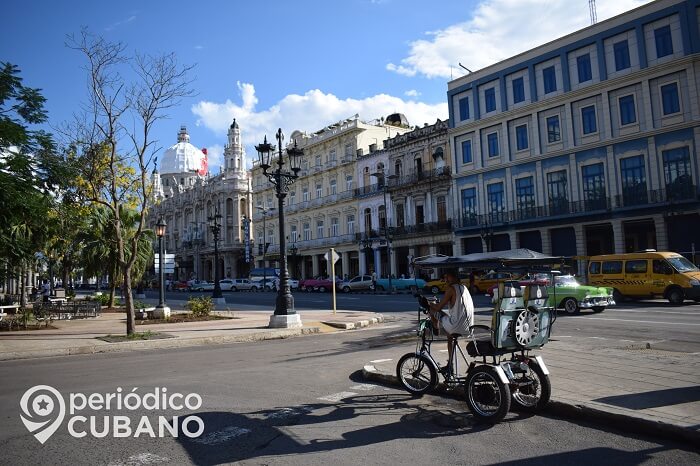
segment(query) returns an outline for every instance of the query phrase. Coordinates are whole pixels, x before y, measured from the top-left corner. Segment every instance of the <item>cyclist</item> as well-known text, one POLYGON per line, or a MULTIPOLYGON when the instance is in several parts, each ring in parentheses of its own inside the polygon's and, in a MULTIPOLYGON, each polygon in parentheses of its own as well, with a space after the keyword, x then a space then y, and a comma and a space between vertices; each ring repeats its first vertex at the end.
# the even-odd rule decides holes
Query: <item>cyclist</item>
POLYGON ((456 340, 459 335, 465 335, 469 333, 469 327, 473 325, 474 317, 474 305, 471 296, 467 287, 461 284, 456 270, 450 269, 444 273, 443 280, 449 285, 446 290, 443 298, 439 303, 431 304, 430 309, 431 319, 436 330, 439 324, 448 336, 448 364, 440 371, 450 372, 452 365, 453 350, 456 340), (449 307, 447 311, 442 311, 445 306, 449 307))

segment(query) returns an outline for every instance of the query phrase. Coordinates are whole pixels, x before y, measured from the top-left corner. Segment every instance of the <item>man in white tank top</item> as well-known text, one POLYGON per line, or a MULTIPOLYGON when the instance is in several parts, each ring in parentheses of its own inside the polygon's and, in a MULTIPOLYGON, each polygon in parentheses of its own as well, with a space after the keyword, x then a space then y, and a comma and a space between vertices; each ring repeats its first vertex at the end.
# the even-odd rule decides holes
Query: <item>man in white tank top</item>
POLYGON ((467 287, 461 284, 456 270, 451 269, 444 273, 444 279, 448 285, 443 298, 439 303, 430 305, 431 317, 438 320, 441 327, 448 337, 448 371, 452 366, 452 359, 454 346, 457 336, 462 335, 467 335, 469 332, 469 327, 473 325, 474 317, 474 307, 472 299, 467 287), (447 312, 442 310, 445 306, 449 307, 447 312))

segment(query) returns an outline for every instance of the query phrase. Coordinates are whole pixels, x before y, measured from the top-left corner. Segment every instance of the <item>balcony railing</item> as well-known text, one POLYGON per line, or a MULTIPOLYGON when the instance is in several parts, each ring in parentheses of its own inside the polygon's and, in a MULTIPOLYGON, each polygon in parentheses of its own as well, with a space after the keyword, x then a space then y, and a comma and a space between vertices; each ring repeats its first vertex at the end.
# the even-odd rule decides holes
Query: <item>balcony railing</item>
POLYGON ((636 209, 700 201, 700 192, 696 186, 686 184, 665 189, 638 191, 633 194, 628 192, 616 196, 570 202, 560 200, 545 206, 530 206, 508 211, 492 212, 487 214, 467 213, 462 213, 460 222, 461 228, 483 227, 489 225, 498 225, 516 222, 523 222, 540 221, 544 219, 558 217, 610 211, 620 209, 636 209))
POLYGON ((389 228, 390 235, 392 239, 410 236, 415 236, 427 234, 432 234, 450 232, 452 231, 452 219, 440 222, 432 222, 413 225, 407 225, 389 228))
POLYGON ((447 166, 430 170, 414 171, 404 175, 394 178, 388 178, 388 187, 390 188, 399 187, 420 182, 430 181, 447 180, 451 178, 451 167, 447 166))

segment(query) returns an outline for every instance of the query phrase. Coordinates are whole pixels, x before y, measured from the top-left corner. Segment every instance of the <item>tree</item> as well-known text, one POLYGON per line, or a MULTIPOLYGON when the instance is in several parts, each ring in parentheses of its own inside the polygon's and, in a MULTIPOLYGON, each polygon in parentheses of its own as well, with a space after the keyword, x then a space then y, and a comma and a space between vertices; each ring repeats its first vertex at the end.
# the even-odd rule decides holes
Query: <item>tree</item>
POLYGON ((24 86, 17 65, 1 62, 0 67, 0 206, 0 279, 10 272, 16 277, 25 275, 17 272, 28 268, 34 261, 35 253, 43 248, 50 237, 51 229, 46 216, 61 197, 62 188, 69 184, 71 170, 64 157, 57 153, 51 134, 31 128, 46 121, 47 115, 44 109, 45 98, 41 94, 40 90, 24 86))
POLYGON ((179 65, 173 54, 157 56, 136 55, 126 56, 124 44, 109 42, 84 30, 80 34, 69 38, 68 46, 82 53, 87 61, 87 101, 71 129, 80 169, 80 192, 85 199, 108 209, 112 224, 119 271, 124 283, 127 318, 126 333, 131 334, 136 330, 132 288, 132 272, 139 258, 139 246, 145 233, 145 221, 152 188, 149 182, 149 174, 157 148, 151 133, 154 125, 167 116, 167 110, 178 104, 181 98, 192 94, 187 76, 192 67, 179 65), (123 206, 138 211, 138 219, 133 234, 127 232, 123 206))

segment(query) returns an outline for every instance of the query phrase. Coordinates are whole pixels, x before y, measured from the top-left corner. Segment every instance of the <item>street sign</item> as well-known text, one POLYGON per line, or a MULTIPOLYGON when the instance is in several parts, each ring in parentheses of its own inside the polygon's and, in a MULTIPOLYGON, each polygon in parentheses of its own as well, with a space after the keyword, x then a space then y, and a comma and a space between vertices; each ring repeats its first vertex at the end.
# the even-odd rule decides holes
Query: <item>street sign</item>
MULTIPOLYGON (((164 263, 167 264, 174 264, 175 262, 175 254, 166 254, 168 253, 164 254, 164 263)), ((159 261, 159 253, 155 253, 155 263, 157 264, 159 261)))
MULTIPOLYGON (((164 273, 174 273, 174 268, 175 270, 174 264, 172 265, 165 265, 164 268, 164 273)), ((159 267, 156 263, 155 272, 158 273, 159 273, 159 267)))
POLYGON ((333 260, 332 261, 333 264, 337 262, 340 258, 340 256, 335 250, 331 250, 331 251, 324 254, 324 259, 327 261, 329 261, 329 255, 332 253, 333 260))

